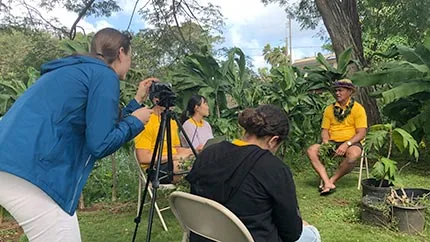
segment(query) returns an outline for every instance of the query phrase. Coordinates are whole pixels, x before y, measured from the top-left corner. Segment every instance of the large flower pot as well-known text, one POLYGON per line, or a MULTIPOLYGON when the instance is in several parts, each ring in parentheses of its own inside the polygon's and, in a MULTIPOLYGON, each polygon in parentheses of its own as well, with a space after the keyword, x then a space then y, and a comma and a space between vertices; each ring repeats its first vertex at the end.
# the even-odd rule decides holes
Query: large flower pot
POLYGON ((401 206, 393 205, 392 210, 393 219, 397 224, 399 231, 410 234, 416 234, 421 232, 424 230, 425 220, 425 212, 426 206, 405 207, 401 206))
MULTIPOLYGON (((424 228, 425 222, 425 211, 426 207, 422 205, 418 205, 413 207, 407 207, 399 205, 393 205, 392 210, 393 220, 397 223, 399 231, 404 232, 410 234, 414 234, 422 232, 424 228)), ((404 190, 407 197, 413 200, 426 196, 430 200, 430 190, 426 189, 416 188, 406 188, 402 190, 404 190)), ((396 192, 399 196, 403 196, 403 192, 401 189, 397 189, 396 192)))
POLYGON ((389 194, 391 190, 392 184, 389 184, 387 180, 384 180, 381 187, 379 187, 380 183, 380 181, 375 179, 376 178, 370 178, 366 179, 363 179, 361 183, 362 187, 362 195, 363 197, 367 195, 368 196, 375 197, 383 199, 389 194))
MULTIPOLYGON (((403 190, 404 190, 407 196, 407 197, 412 198, 417 198, 425 196, 429 199, 430 199, 430 191, 429 189, 417 188, 404 188, 403 190)), ((402 196, 403 195, 402 189, 397 189, 396 188, 396 193, 400 196, 402 196)))
POLYGON ((376 197, 368 196, 367 195, 362 198, 361 205, 361 221, 364 223, 373 225, 378 226, 386 226, 390 223, 391 219, 389 206, 385 203, 384 199, 376 197))

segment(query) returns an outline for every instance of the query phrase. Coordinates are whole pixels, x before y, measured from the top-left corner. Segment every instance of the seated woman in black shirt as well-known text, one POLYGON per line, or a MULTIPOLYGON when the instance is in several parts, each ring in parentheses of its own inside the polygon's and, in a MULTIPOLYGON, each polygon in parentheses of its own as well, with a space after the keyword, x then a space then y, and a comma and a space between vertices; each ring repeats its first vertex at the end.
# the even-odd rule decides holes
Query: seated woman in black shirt
MULTIPOLYGON (((247 109, 239 115, 239 124, 246 130, 243 139, 237 139, 232 142, 222 142, 211 146, 201 152, 197 158, 190 173, 186 178, 191 183, 191 193, 217 201, 226 207, 236 215, 248 229, 256 242, 298 241, 320 241, 318 231, 312 226, 302 226, 308 224, 302 220, 298 207, 294 182, 290 169, 280 159, 273 155, 288 135, 289 127, 289 122, 287 114, 279 108, 273 105, 262 105, 255 109, 247 109)), ((190 242, 205 241, 210 241, 192 233, 190 242)))

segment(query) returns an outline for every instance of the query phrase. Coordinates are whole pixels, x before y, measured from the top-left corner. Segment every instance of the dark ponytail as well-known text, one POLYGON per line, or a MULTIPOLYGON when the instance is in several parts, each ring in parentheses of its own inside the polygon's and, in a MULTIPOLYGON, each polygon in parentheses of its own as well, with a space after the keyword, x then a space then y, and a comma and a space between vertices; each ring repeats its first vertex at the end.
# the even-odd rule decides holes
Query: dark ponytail
POLYGON ((186 120, 187 120, 194 115, 195 111, 195 109, 194 111, 195 106, 200 106, 202 103, 202 101, 207 102, 207 99, 201 95, 195 94, 194 95, 189 98, 191 99, 189 99, 186 107, 183 112, 181 116, 181 120, 180 120, 182 124, 186 122, 186 120))

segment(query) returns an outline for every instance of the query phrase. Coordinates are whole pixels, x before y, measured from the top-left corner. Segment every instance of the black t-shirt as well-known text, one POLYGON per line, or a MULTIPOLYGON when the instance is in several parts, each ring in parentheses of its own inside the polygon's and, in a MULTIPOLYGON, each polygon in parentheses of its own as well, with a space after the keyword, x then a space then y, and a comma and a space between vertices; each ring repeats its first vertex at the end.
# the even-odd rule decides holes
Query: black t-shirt
MULTIPOLYGON (((294 183, 290 169, 277 157, 255 145, 237 146, 228 142, 222 142, 206 149, 199 155, 190 173, 186 178, 191 183, 191 193, 212 199, 222 204, 235 214, 244 224, 248 229, 256 242, 280 242, 295 241, 300 237, 302 230, 302 221, 298 207, 294 183)), ((191 242, 210 241, 193 234, 190 239, 191 242)))

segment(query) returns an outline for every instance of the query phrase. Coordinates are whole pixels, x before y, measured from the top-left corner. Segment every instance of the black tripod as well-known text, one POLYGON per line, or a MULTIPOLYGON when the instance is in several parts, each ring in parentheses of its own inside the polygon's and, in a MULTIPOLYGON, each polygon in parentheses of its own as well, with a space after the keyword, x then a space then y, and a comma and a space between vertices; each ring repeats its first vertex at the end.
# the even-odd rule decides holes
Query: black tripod
POLYGON ((139 224, 141 220, 142 212, 144 203, 149 187, 149 182, 151 182, 153 195, 151 200, 151 204, 149 212, 146 242, 150 242, 151 235, 154 212, 157 195, 157 190, 160 184, 160 180, 167 181, 170 183, 173 181, 173 176, 186 174, 187 172, 173 173, 172 141, 171 134, 171 119, 173 118, 177 123, 179 128, 186 140, 194 155, 197 156, 197 153, 185 132, 175 113, 168 108, 174 105, 171 103, 174 101, 167 98, 164 100, 160 100, 157 104, 165 108, 161 115, 161 119, 156 141, 149 167, 147 170, 148 178, 146 182, 139 209, 138 216, 133 220, 136 224, 132 242, 135 241, 139 224), (160 170, 164 140, 166 133, 167 135, 167 171, 162 171, 160 170))

